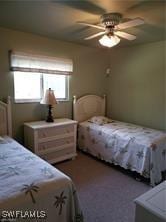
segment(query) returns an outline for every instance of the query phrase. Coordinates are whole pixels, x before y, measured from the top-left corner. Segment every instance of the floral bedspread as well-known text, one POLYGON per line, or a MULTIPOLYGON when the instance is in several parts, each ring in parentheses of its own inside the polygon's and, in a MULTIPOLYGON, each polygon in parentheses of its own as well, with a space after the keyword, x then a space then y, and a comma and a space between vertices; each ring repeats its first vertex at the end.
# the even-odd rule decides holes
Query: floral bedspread
POLYGON ((139 126, 132 124, 116 121, 114 121, 111 123, 103 125, 98 125, 86 121, 79 124, 78 129, 78 144, 79 148, 97 157, 102 160, 106 161, 130 170, 135 171, 147 178, 150 178, 151 185, 153 186, 161 181, 162 177, 162 172, 166 171, 166 133, 160 131, 139 126))
POLYGON ((19 221, 58 222, 82 222, 83 218, 78 199, 77 194, 71 179, 55 168, 29 151, 12 139, 8 137, 0 138, 0 221, 19 221))

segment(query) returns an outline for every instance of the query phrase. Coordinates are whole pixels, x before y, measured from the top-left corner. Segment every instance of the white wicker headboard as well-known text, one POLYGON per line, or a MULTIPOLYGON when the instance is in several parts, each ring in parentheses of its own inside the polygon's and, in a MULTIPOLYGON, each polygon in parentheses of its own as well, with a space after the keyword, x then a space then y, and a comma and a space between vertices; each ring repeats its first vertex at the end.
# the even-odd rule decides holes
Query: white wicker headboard
POLYGON ((7 103, 3 103, 5 102, 0 101, 0 135, 8 135, 12 137, 12 128, 11 113, 11 100, 9 96, 8 99, 7 103))
POLYGON ((105 106, 106 102, 105 101, 106 97, 105 95, 102 97, 95 95, 87 95, 82 97, 78 99, 77 100, 76 96, 73 96, 73 119, 79 122, 85 121, 86 120, 94 116, 105 116, 105 106))

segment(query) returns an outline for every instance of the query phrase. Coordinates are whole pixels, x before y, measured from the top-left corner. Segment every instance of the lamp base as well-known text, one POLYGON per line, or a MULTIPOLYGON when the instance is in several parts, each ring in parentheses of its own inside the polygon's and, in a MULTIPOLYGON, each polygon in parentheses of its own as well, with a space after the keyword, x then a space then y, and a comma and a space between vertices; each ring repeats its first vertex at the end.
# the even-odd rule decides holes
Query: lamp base
POLYGON ((53 117, 49 117, 47 116, 46 122, 54 122, 54 121, 53 117))
POLYGON ((54 122, 54 120, 52 114, 52 109, 51 111, 52 107, 51 105, 48 105, 48 114, 46 120, 46 122, 54 122))

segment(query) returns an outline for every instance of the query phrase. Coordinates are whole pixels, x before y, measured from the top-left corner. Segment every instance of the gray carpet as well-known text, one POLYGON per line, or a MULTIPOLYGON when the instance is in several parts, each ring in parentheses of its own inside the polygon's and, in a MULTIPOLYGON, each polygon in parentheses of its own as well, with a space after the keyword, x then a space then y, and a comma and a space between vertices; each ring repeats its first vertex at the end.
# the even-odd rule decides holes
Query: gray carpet
POLYGON ((81 205, 86 222, 134 222, 135 206, 133 202, 135 198, 149 190, 151 188, 143 182, 139 182, 130 176, 110 166, 90 157, 90 156, 80 153, 79 153, 75 160, 66 161, 60 164, 54 165, 59 169, 66 174, 71 177, 77 189, 81 205))

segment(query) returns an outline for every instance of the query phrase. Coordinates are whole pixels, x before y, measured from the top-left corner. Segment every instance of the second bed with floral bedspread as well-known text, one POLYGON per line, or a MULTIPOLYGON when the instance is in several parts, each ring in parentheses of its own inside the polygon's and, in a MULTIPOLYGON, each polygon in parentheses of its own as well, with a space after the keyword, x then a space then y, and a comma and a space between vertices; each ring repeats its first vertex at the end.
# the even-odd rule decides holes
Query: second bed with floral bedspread
POLYGON ((113 163, 122 167, 129 170, 135 171, 147 178, 150 178, 151 185, 153 186, 161 181, 162 177, 162 172, 166 171, 166 133, 160 131, 139 126, 132 124, 116 121, 106 124, 102 125, 98 125, 87 121, 79 123, 78 131, 78 144, 79 148, 99 158, 108 162, 113 163))

